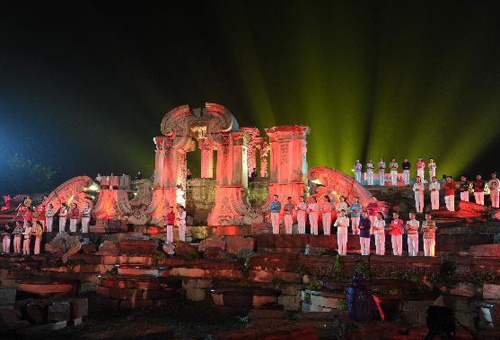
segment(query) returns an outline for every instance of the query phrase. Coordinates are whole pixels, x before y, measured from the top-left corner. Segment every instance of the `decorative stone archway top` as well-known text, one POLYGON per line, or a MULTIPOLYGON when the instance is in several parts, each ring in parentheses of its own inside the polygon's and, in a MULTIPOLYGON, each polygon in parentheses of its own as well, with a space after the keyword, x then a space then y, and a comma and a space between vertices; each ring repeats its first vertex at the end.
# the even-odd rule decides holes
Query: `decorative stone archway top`
POLYGON ((220 136, 226 133, 238 131, 239 127, 238 123, 233 115, 228 109, 221 105, 213 103, 205 103, 205 107, 193 109, 188 105, 180 106, 168 112, 164 117, 161 123, 161 131, 163 135, 172 138, 172 147, 180 149, 189 145, 192 139, 199 140, 206 140, 213 145, 220 143, 220 136))

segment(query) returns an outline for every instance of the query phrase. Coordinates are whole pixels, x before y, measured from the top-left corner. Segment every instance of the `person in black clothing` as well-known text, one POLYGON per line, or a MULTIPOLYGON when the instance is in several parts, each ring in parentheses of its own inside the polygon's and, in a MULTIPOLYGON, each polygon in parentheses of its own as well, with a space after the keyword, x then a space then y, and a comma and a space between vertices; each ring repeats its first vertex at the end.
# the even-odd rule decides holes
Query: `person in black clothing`
POLYGON ((253 168, 253 169, 250 176, 251 180, 253 180, 257 178, 258 177, 258 173, 256 168, 253 168))
POLYGON ((141 180, 143 177, 142 172, 140 171, 138 171, 134 178, 136 180, 141 180))
POLYGON ((469 202, 469 190, 470 184, 466 177, 465 176, 461 176, 461 180, 458 185, 460 194, 460 200, 462 201, 469 202))
POLYGON ((411 176, 410 173, 411 165, 408 158, 405 158, 403 163, 402 164, 404 179, 405 186, 406 185, 410 185, 410 180, 411 176))

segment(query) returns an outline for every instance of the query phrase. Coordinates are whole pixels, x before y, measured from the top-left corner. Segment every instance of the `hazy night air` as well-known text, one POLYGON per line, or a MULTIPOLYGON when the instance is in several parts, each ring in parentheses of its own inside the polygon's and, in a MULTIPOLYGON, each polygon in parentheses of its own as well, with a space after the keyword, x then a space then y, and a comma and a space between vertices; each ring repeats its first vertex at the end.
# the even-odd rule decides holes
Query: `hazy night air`
MULTIPOLYGON (((494 2, 432 2, 415 5, 393 2, 366 5, 328 1, 319 6, 313 1, 247 2, 211 1, 169 4, 159 7, 96 2, 60 3, 18 2, 0 6, 0 177, 5 173, 4 162, 13 152, 34 158, 52 166, 57 172, 55 183, 80 174, 152 172, 154 165, 154 145, 150 137, 158 133, 158 123, 168 110, 185 103, 198 107, 204 102, 218 102, 233 112, 241 126, 269 127, 275 125, 297 124, 310 126, 312 131, 308 141, 308 166, 327 165, 350 174, 355 159, 396 157, 401 163, 405 156, 415 163, 418 156, 437 159, 440 173, 458 176, 462 173, 488 175, 500 165, 496 147, 500 141, 500 12, 494 2)), ((198 175, 199 154, 189 155, 191 171, 198 175)))

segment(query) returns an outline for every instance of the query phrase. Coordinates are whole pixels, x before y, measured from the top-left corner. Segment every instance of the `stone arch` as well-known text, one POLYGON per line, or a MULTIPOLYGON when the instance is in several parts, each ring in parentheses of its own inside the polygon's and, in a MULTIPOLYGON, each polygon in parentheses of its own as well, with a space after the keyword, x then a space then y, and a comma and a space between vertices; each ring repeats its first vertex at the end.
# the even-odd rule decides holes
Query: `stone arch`
POLYGON ((327 194, 335 196, 337 198, 343 195, 350 204, 354 197, 358 197, 360 202, 363 207, 367 206, 372 196, 371 192, 364 187, 349 176, 338 170, 325 166, 316 166, 309 169, 307 176, 309 181, 320 185, 320 188, 315 196, 323 196, 327 194))
POLYGON ((178 149, 182 149, 189 148, 192 139, 197 140, 206 139, 208 143, 215 145, 220 143, 220 135, 226 133, 238 131, 239 125, 233 114, 228 109, 221 105, 213 103, 205 103, 205 107, 192 109, 189 105, 183 105, 169 111, 162 120, 161 125, 161 131, 164 136, 172 138, 173 148, 178 149))
POLYGON ((94 183, 91 177, 85 176, 80 176, 69 179, 60 185, 49 194, 42 203, 43 206, 47 206, 49 203, 53 205, 55 210, 59 209, 62 203, 66 203, 70 201, 73 203, 76 203, 79 208, 83 207, 84 202, 92 203, 84 191, 84 189, 90 187, 94 183))

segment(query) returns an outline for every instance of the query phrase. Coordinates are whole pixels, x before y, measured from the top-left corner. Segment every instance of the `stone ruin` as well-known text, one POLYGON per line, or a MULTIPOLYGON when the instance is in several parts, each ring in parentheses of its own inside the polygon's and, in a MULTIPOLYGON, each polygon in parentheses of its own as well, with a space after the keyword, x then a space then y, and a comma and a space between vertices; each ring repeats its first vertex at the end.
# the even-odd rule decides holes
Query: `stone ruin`
POLYGON ((80 207, 86 199, 94 201, 93 216, 96 220, 119 220, 136 225, 164 225, 168 207, 180 204, 186 207, 188 214, 188 225, 211 226, 240 226, 264 223, 267 213, 267 204, 275 193, 284 204, 290 195, 296 203, 299 197, 310 192, 310 185, 322 184, 312 195, 330 195, 335 201, 341 194, 351 201, 354 196, 358 196, 363 206, 368 204, 371 193, 342 172, 326 167, 315 167, 309 170, 307 163, 307 135, 311 132, 307 126, 278 126, 265 129, 265 136, 255 127, 239 127, 237 120, 228 109, 218 104, 206 103, 204 107, 193 109, 187 105, 177 107, 166 114, 161 123, 162 136, 153 138, 155 146, 155 169, 153 182, 147 179, 131 181, 129 175, 115 176, 103 176, 99 184, 100 188, 92 193, 92 180, 86 176, 76 177, 64 183, 50 194, 42 204, 53 203, 56 210, 62 202, 73 201, 80 207), (201 151, 201 178, 187 179, 187 153, 194 151, 198 147, 201 151), (253 168, 259 168, 257 179, 248 182, 253 168))
MULTIPOLYGON (((202 108, 178 107, 168 113, 161 123, 162 136, 155 138, 155 181, 147 179, 131 180, 128 175, 101 177, 99 184, 87 175, 73 178, 56 188, 42 203, 52 203, 57 210, 62 202, 93 203, 93 221, 89 234, 46 233, 45 254, 31 257, 0 256, 0 337, 5 331, 30 336, 72 325, 80 325, 86 316, 95 312, 99 316, 136 310, 159 310, 158 314, 167 313, 169 307, 176 311, 167 317, 175 318, 178 308, 187 301, 200 304, 211 313, 221 313, 220 319, 241 323, 238 331, 216 334, 216 339, 331 339, 333 335, 340 339, 421 339, 425 336, 426 311, 429 306, 451 307, 458 321, 469 330, 488 339, 500 338, 500 269, 497 262, 500 256, 498 212, 472 203, 459 203, 457 212, 433 211, 438 226, 437 257, 359 256, 359 239, 349 234, 348 256, 336 256, 337 235, 271 235, 266 217, 269 200, 276 193, 282 201, 291 195, 295 201, 303 194, 318 197, 329 195, 335 200, 342 194, 349 202, 356 195, 365 207, 373 195, 392 208, 407 211, 413 201, 411 189, 407 187, 364 188, 344 173, 324 166, 308 168, 306 140, 310 128, 304 126, 286 126, 266 128, 264 137, 257 128, 239 127, 232 113, 218 104, 207 104, 202 108), (359 322, 346 317, 346 291, 354 274, 366 276, 385 314, 386 321, 359 322), (163 243, 162 226, 167 206, 177 204, 186 205, 189 217, 188 242, 163 243), (201 178, 187 179, 186 153, 201 148, 201 178), (249 181, 249 171, 259 168, 257 180, 249 181)), ((175 330, 149 324, 142 329, 130 313, 121 329, 86 334, 87 338, 141 338, 146 334, 160 338, 175 338, 175 330)), ((390 254, 392 245, 386 237, 386 253, 390 254)))

